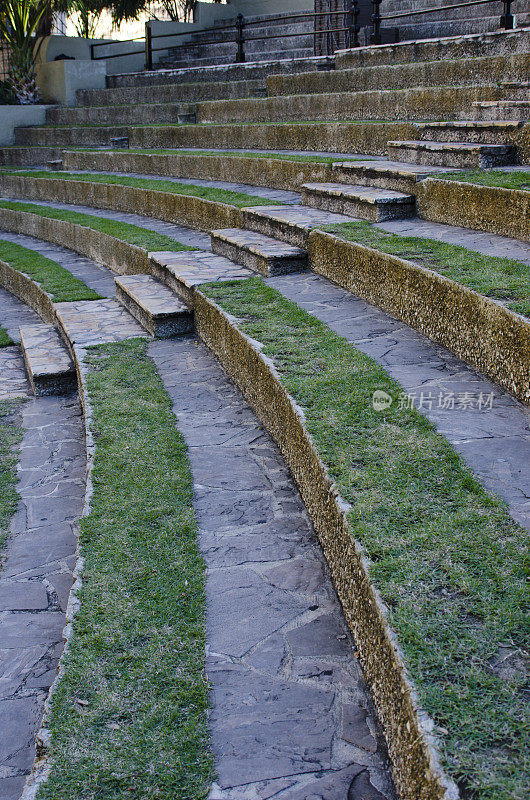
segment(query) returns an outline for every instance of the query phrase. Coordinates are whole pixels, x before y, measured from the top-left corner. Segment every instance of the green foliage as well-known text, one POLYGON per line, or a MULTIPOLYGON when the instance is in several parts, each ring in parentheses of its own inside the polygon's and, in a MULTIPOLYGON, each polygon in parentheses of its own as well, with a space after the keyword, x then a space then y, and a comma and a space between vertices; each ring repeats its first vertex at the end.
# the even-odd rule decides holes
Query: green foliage
POLYGON ((9 81, 0 81, 0 105, 12 105, 16 104, 16 98, 12 87, 9 81))
POLYGON ((3 0, 0 10, 0 38, 7 43, 10 53, 10 65, 8 81, 18 104, 30 104, 38 102, 38 92, 35 77, 35 64, 36 50, 34 37, 41 20, 51 7, 52 0, 3 0))

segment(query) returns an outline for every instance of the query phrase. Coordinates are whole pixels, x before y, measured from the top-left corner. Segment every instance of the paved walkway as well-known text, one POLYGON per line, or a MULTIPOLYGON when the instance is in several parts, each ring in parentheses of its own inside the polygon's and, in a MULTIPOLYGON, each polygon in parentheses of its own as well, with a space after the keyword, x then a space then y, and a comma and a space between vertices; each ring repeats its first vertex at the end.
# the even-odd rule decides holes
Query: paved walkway
POLYGON ((0 576, 0 800, 18 800, 26 777, 33 764, 35 736, 40 724, 44 702, 55 676, 62 645, 66 606, 71 585, 77 539, 75 534, 76 522, 82 510, 85 488, 85 463, 84 430, 80 407, 76 394, 65 398, 45 397, 26 400, 21 413, 24 431, 18 473, 20 478, 17 488, 20 498, 18 510, 11 523, 5 561, 0 576))
POLYGON ((380 363, 403 387, 416 407, 421 409, 455 447, 485 486, 505 499, 512 515, 519 523, 530 529, 530 408, 522 405, 508 393, 465 364, 447 350, 391 316, 317 275, 306 273, 269 278, 266 282, 328 325, 333 330, 380 363))
POLYGON ((200 546, 207 565, 207 670, 213 689, 213 706, 210 722, 218 776, 209 800, 310 800, 346 800, 350 785, 355 800, 382 800, 393 797, 385 762, 386 755, 348 631, 319 546, 301 500, 280 453, 244 400, 205 347, 191 337, 150 343, 150 351, 171 398, 180 429, 188 445, 195 487, 195 508, 199 525, 200 546))

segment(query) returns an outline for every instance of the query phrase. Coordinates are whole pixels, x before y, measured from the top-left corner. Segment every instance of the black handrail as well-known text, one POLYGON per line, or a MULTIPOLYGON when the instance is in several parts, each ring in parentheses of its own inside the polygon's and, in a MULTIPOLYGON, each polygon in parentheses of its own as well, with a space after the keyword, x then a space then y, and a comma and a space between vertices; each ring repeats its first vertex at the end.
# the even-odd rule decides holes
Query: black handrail
POLYGON ((503 2, 503 14, 500 19, 500 26, 506 30, 510 30, 514 28, 514 18, 511 12, 511 4, 512 0, 466 0, 463 2, 442 6, 409 11, 386 14, 381 17, 380 8, 382 0, 372 0, 373 11, 371 19, 373 24, 373 32, 370 39, 371 43, 377 45, 381 44, 381 23, 386 20, 390 20, 417 15, 422 15, 472 6, 483 5, 494 2, 503 2))

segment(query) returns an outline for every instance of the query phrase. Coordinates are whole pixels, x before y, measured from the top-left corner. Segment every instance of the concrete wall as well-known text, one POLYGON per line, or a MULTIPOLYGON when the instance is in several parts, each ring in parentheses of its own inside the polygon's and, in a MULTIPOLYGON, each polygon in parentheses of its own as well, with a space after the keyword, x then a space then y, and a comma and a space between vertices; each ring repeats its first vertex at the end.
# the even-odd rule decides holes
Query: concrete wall
POLYGON ((45 123, 46 110, 50 107, 46 105, 0 105, 0 146, 8 146, 14 144, 14 128, 20 126, 41 125, 45 123))
MULTIPOLYGON (((56 57, 63 54, 75 59, 83 61, 91 60, 91 44, 107 43, 108 47, 96 47, 96 54, 102 62, 106 61, 107 67, 107 74, 118 74, 143 70, 145 65, 144 41, 126 42, 118 42, 114 40, 97 39, 91 40, 79 37, 71 37, 52 35, 44 39, 38 49, 37 64, 53 62, 56 57), (102 59, 102 56, 109 55, 116 52, 124 53, 131 52, 136 54, 130 55, 122 55, 118 58, 102 59)), ((90 88, 90 84, 86 84, 86 88, 90 88)))
POLYGON ((64 60, 41 63, 36 68, 37 81, 42 99, 46 102, 64 105, 76 105, 76 93, 78 89, 96 89, 105 88, 106 68, 107 61, 77 60, 64 60))

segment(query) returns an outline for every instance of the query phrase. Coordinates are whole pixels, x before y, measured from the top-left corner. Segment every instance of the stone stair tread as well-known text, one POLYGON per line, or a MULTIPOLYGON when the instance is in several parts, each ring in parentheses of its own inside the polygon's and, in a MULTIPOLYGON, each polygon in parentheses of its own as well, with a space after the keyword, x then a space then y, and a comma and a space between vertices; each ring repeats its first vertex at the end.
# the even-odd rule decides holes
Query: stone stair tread
POLYGON ((188 312, 187 308, 175 295, 172 291, 149 275, 133 275, 114 278, 116 286, 121 288, 153 317, 163 318, 188 312))
MULTIPOLYGON (((446 121, 432 122, 416 123, 416 127, 421 131, 426 129, 431 130, 457 129, 462 130, 470 129, 477 130, 492 129, 496 130, 515 129, 521 128, 524 123, 520 121, 514 120, 455 120, 453 121, 446 121)), ((484 101, 493 104, 506 101, 500 101, 484 101)))
POLYGON ((414 164, 398 161, 369 160, 365 161, 355 161, 333 162, 333 168, 339 168, 344 171, 350 171, 354 173, 358 170, 362 171, 367 170, 383 174, 388 173, 393 173, 406 178, 414 178, 420 181, 423 177, 427 177, 444 172, 451 171, 451 168, 443 168, 434 166, 414 164))
POLYGON ((387 142, 389 147, 402 148, 411 148, 423 150, 457 152, 471 152, 506 153, 512 150, 514 146, 502 144, 494 144, 459 142, 448 142, 429 140, 406 140, 400 141, 396 140, 387 142))
POLYGON ((144 329, 115 299, 103 299, 102 300, 65 302, 55 304, 57 319, 72 345, 82 347, 110 343, 124 340, 129 338, 146 336, 144 329))
POLYGON ((301 257, 306 255, 306 251, 295 246, 287 244, 278 240, 259 233, 238 228, 229 228, 225 229, 215 230, 211 232, 213 236, 246 248, 252 252, 270 258, 301 257))
POLYGON ((302 185, 302 189, 308 190, 314 192, 319 192, 338 197, 347 197, 359 199, 363 202, 375 205, 393 203, 404 203, 408 204, 414 200, 413 195, 407 194, 393 190, 362 186, 363 185, 351 185, 336 183, 308 183, 302 185))
POLYGON ((256 206, 245 209, 245 212, 253 217, 258 216, 284 223, 309 231, 316 227, 323 225, 339 224, 352 221, 350 217, 346 215, 305 206, 256 206))
POLYGON ((249 277, 253 274, 251 270, 236 264, 225 257, 213 254, 208 251, 197 251, 182 253, 160 251, 150 253, 150 259, 169 272, 175 277, 184 281, 188 287, 192 287, 207 282, 242 279, 249 277))
POLYGON ((36 396, 63 394, 74 389, 76 381, 76 372, 71 356, 53 325, 42 323, 24 326, 19 328, 22 351, 29 379, 36 396))

